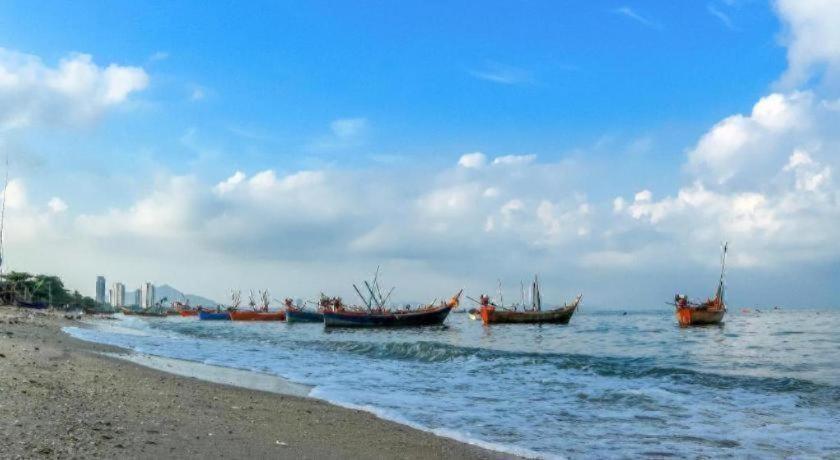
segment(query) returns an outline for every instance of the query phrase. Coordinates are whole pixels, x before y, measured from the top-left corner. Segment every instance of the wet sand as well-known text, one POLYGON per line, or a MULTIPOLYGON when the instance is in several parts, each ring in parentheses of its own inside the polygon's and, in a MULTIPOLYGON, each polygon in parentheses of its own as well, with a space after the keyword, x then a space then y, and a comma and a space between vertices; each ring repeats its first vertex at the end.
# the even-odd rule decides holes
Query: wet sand
MULTIPOLYGON (((61 332, 61 327, 78 323, 60 316, 0 306, 0 452, 4 458, 412 458, 498 459, 512 457, 380 419, 366 412, 343 408, 310 398, 295 396, 300 389, 266 377, 253 379, 254 385, 291 394, 283 394, 214 383, 155 370, 109 354, 126 354, 125 350, 76 340, 61 332)), ((219 378, 237 381, 248 376, 232 373, 219 378)))

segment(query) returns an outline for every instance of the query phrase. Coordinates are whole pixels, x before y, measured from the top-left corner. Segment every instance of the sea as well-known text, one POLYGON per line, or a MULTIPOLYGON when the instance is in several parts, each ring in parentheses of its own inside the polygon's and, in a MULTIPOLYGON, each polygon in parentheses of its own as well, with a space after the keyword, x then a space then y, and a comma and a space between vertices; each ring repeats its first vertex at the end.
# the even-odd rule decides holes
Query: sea
POLYGON ((462 313, 450 315, 444 326, 406 329, 328 330, 321 324, 302 324, 207 321, 181 317, 145 318, 117 315, 117 320, 92 320, 84 327, 66 327, 66 332, 80 339, 123 347, 138 353, 271 374, 311 387, 310 396, 344 406, 366 410, 386 419, 492 449, 536 458, 840 458, 840 310, 793 309, 729 311, 723 325, 679 328, 671 309, 588 310, 584 305, 567 325, 495 325, 486 327, 462 313))

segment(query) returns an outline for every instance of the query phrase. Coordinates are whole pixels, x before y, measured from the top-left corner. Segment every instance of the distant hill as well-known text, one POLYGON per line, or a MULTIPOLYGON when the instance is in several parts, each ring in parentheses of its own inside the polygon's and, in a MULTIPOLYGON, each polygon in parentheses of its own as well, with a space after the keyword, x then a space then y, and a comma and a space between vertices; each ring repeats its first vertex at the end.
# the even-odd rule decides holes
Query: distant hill
POLYGON ((155 296, 158 301, 164 297, 167 297, 168 301, 166 302, 181 301, 185 297, 188 299, 191 306, 196 306, 200 305, 213 307, 219 304, 219 303, 213 300, 194 294, 185 294, 173 287, 166 284, 155 287, 155 296))

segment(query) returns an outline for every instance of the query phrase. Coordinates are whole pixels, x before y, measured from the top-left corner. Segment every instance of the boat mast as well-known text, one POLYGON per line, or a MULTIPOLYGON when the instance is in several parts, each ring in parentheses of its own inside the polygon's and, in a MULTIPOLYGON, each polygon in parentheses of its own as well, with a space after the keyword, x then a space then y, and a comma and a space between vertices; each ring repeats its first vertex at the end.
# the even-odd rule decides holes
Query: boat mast
POLYGON ((724 242, 722 249, 721 260, 721 271, 717 293, 717 297, 722 307, 725 309, 725 303, 724 299, 725 289, 725 266, 726 258, 728 247, 728 242, 724 242))
POLYGON ((541 311, 541 299, 539 289, 539 284, 537 275, 535 275, 533 284, 532 285, 532 309, 535 311, 541 311))
POLYGON ((3 249, 4 245, 4 224, 6 204, 8 182, 9 172, 9 160, 7 154, 6 159, 5 181, 4 182, 2 204, 0 210, 0 275, 4 274, 3 273, 3 259, 4 253, 3 249))

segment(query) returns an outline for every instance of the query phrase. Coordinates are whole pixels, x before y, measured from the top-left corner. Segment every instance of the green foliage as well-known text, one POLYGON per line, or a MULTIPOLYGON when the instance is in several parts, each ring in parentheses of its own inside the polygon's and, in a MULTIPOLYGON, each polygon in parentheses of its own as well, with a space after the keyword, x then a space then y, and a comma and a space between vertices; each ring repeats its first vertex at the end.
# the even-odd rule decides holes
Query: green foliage
POLYGON ((2 275, 3 292, 12 293, 19 298, 30 301, 50 303, 54 306, 60 308, 66 307, 72 309, 84 308, 91 309, 101 309, 105 306, 97 304, 94 299, 82 295, 77 291, 69 292, 65 287, 63 282, 58 276, 41 274, 34 275, 26 272, 12 272, 2 275))

